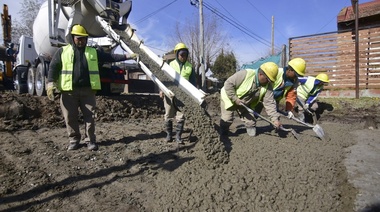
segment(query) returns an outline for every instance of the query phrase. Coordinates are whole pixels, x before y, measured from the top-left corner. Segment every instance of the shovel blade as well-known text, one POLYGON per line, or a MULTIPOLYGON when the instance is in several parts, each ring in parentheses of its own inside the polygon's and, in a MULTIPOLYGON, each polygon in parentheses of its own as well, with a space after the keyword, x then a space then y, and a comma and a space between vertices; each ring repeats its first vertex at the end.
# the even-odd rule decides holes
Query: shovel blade
POLYGON ((300 140, 300 137, 298 133, 293 129, 289 128, 285 128, 281 126, 280 129, 281 130, 287 132, 291 132, 294 137, 298 140, 300 140))
POLYGON ((320 127, 317 123, 313 128, 313 130, 317 135, 319 138, 323 139, 325 134, 322 128, 323 127, 320 127))
POLYGON ((298 133, 297 133, 293 128, 291 132, 296 139, 297 140, 301 140, 301 139, 298 133))

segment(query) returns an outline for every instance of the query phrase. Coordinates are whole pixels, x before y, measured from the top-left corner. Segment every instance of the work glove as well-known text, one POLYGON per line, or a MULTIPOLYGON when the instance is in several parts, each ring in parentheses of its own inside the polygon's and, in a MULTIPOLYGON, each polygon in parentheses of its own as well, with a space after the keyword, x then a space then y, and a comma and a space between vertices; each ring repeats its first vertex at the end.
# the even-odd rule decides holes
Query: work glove
POLYGON ((235 100, 235 104, 238 105, 242 105, 246 103, 242 100, 238 98, 238 99, 235 100))
POLYGON ((53 82, 49 82, 47 86, 47 96, 49 100, 54 101, 54 91, 56 88, 55 83, 53 82))
POLYGON ((164 99, 163 98, 165 97, 165 95, 161 90, 159 93, 160 98, 164 99))
POLYGON ((294 118, 294 114, 290 111, 288 111, 287 114, 287 118, 291 119, 294 118))
POLYGON ((129 59, 137 60, 137 59, 139 56, 139 54, 135 53, 131 54, 130 54, 128 58, 129 59))
POLYGON ((307 111, 309 110, 309 104, 304 104, 303 109, 307 111))

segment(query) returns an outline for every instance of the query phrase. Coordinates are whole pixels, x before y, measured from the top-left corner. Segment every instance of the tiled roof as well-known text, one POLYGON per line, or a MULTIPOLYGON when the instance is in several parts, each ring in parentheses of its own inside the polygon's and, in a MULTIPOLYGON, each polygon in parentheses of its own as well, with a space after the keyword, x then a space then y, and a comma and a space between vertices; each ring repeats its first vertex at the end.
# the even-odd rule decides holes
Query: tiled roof
MULTIPOLYGON (((375 15, 380 14, 380 0, 373 0, 373 1, 360 4, 359 5, 359 18, 361 18, 375 15)), ((355 19, 354 11, 352 6, 347 6, 349 7, 344 7, 339 13, 337 17, 337 21, 338 23, 343 22, 350 21, 355 19)))

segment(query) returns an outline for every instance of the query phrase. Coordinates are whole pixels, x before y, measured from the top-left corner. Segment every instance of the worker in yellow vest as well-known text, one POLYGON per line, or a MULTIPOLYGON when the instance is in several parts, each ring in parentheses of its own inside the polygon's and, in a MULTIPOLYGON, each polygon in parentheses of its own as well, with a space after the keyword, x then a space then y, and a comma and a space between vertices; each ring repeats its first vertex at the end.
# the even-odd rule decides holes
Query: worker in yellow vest
MULTIPOLYGON (((173 122, 174 118, 176 122, 176 135, 175 139, 178 144, 184 144, 184 143, 181 137, 184 129, 185 117, 183 113, 176 108, 173 104, 172 99, 164 95, 165 94, 160 90, 160 96, 164 102, 165 113, 164 118, 165 130, 167 134, 165 139, 168 143, 172 141, 173 122)), ((188 60, 189 55, 189 51, 187 47, 184 43, 178 43, 174 48, 174 52, 176 57, 175 60, 171 61, 169 65, 182 77, 187 80, 195 86, 196 86, 196 76, 195 71, 192 65, 188 60)))
POLYGON ((306 63, 304 59, 300 58, 294 58, 288 62, 288 66, 283 68, 285 69, 280 68, 273 86, 274 97, 276 101, 278 108, 279 106, 279 102, 285 97, 285 110, 287 113, 288 118, 294 117, 293 113, 296 103, 296 99, 297 95, 296 91, 298 83, 298 77, 304 77, 306 68, 306 63))
POLYGON ((64 118, 69 139, 69 145, 67 150, 77 150, 80 146, 80 142, 82 138, 80 130, 78 116, 80 107, 85 125, 84 140, 89 150, 98 150, 98 146, 96 142, 95 125, 96 91, 101 90, 101 86, 99 68, 99 63, 108 62, 116 62, 131 59, 135 59, 139 56, 136 54, 127 55, 123 54, 112 54, 87 46, 87 43, 89 35, 83 26, 76 24, 71 28, 69 39, 69 44, 58 49, 54 55, 50 63, 48 75, 47 96, 49 100, 55 101, 54 90, 57 89, 60 91, 60 102, 62 113, 64 118))
POLYGON ((270 116, 271 120, 277 128, 281 126, 279 119, 279 114, 276 109, 276 103, 273 94, 272 84, 275 80, 278 73, 278 66, 272 62, 266 62, 259 67, 259 69, 247 69, 236 72, 235 74, 231 76, 225 81, 224 86, 221 90, 221 100, 220 105, 221 109, 220 130, 221 135, 228 135, 230 125, 233 123, 234 111, 237 111, 245 125, 248 135, 252 136, 256 136, 256 118, 243 107, 240 105, 244 104, 254 110, 257 105, 262 101, 267 114, 270 116))
POLYGON ((297 101, 298 107, 299 119, 303 121, 305 120, 305 116, 304 112, 310 111, 315 111, 319 108, 317 101, 318 96, 323 90, 324 86, 328 84, 329 82, 329 78, 327 74, 325 73, 321 73, 316 76, 317 77, 310 76, 299 78, 299 85, 297 89, 297 101))

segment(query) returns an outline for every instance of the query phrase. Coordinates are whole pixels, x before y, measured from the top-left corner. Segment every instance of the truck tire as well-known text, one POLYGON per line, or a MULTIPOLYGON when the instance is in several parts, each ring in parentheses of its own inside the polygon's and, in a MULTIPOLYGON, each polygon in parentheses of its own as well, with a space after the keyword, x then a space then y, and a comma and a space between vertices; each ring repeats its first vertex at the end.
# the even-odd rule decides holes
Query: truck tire
POLYGON ((27 85, 28 93, 31 95, 35 95, 35 69, 31 67, 30 67, 28 71, 27 80, 27 85))
POLYGON ((110 96, 111 94, 111 92, 110 83, 101 83, 101 90, 99 90, 97 91, 97 95, 102 96, 110 96))
POLYGON ((41 64, 38 64, 35 74, 35 88, 37 96, 44 96, 46 95, 45 82, 45 65, 43 63, 39 63, 41 64))
POLYGON ((27 90, 27 85, 26 81, 27 77, 27 67, 21 66, 17 68, 16 68, 13 74, 14 74, 14 88, 17 94, 20 94, 25 93, 29 90, 27 90))

